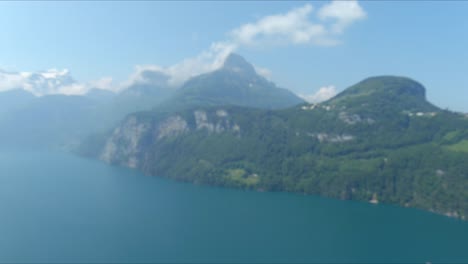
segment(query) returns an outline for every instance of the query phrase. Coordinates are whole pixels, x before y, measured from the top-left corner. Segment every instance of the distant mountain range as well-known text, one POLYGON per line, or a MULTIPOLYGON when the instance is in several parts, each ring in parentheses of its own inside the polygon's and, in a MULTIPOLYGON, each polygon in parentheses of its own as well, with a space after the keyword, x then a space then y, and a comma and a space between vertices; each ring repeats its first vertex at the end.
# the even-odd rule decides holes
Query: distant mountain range
POLYGON ((37 97, 22 89, 16 89, 0 93, 0 143, 4 145, 34 147, 53 147, 68 148, 77 144, 81 140, 91 134, 107 130, 114 126, 129 113, 138 111, 149 110, 172 94, 175 90, 165 85, 159 85, 153 81, 151 84, 141 83, 135 83, 119 94, 100 89, 92 89, 84 96, 55 94, 37 97))

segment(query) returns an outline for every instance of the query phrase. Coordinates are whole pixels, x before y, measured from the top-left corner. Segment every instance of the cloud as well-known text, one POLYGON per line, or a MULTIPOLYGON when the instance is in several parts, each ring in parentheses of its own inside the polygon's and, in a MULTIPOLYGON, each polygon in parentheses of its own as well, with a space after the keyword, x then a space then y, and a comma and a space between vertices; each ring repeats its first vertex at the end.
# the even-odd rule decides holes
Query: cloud
MULTIPOLYGON (((215 42, 206 50, 194 57, 186 59, 169 67, 163 67, 156 65, 150 65, 140 66, 130 79, 138 79, 142 69, 161 72, 169 76, 168 84, 176 88, 191 77, 215 70, 221 67, 228 54, 242 47, 272 45, 309 45, 332 46, 340 43, 338 36, 348 27, 356 21, 365 18, 366 14, 357 1, 333 1, 324 5, 314 14, 314 7, 310 4, 306 4, 300 7, 296 7, 285 13, 266 16, 260 18, 254 22, 244 24, 228 32, 226 40, 215 42)), ((258 73, 270 79, 272 73, 264 68, 255 67, 258 73)))
POLYGON ((188 79, 195 76, 218 69, 222 66, 225 59, 230 53, 235 51, 238 47, 235 43, 223 42, 214 42, 208 50, 204 51, 197 56, 192 58, 188 58, 179 63, 166 68, 159 67, 161 71, 169 76, 170 76, 168 83, 172 86, 179 86, 188 79))
POLYGON ((26 90, 38 96, 49 94, 65 93, 69 91, 76 91, 80 90, 76 83, 70 75, 67 69, 62 70, 50 69, 49 70, 40 72, 12 72, 0 71, 0 91, 2 91, 19 88, 26 90))
POLYGON ((206 50, 194 57, 185 59, 180 62, 168 67, 164 67, 157 65, 137 65, 134 72, 130 76, 128 80, 122 84, 122 88, 128 87, 134 84, 148 82, 143 75, 148 72, 163 74, 168 76, 167 85, 173 87, 177 87, 184 83, 187 80, 192 77, 218 69, 222 66, 225 59, 229 54, 237 49, 237 45, 227 42, 215 42, 206 50))
POLYGON ((310 44, 317 45, 335 45, 339 43, 336 35, 343 33, 344 29, 358 20, 365 18, 366 14, 357 1, 334 1, 321 7, 318 11, 317 15, 313 16, 314 7, 310 4, 306 4, 301 7, 295 8, 286 13, 266 16, 255 22, 245 24, 231 31, 230 34, 233 42, 239 45, 273 45, 277 44, 288 45, 310 44))
POLYGON ((329 4, 321 8, 318 13, 318 17, 323 21, 334 20, 331 26, 331 33, 339 34, 343 32, 345 28, 357 21, 366 18, 366 12, 362 8, 357 1, 334 1, 329 4))
POLYGON ((57 69, 49 69, 49 70, 37 72, 8 72, 0 70, 0 91, 4 91, 14 89, 23 89, 37 96, 56 94, 75 95, 83 95, 93 88, 109 90, 113 91, 115 87, 110 77, 105 77, 101 79, 92 81, 85 83, 80 83, 74 80, 68 69, 59 70, 57 69))
POLYGON ((116 86, 113 82, 113 79, 110 77, 104 77, 102 78, 97 80, 93 80, 88 83, 88 87, 105 90, 116 92, 118 90, 116 86))
MULTIPOLYGON (((55 94, 74 95, 82 95, 86 93, 89 89, 86 85, 78 83, 75 83, 67 85, 57 87, 51 92, 47 94, 55 94)), ((44 95, 46 94, 41 94, 44 95)))
POLYGON ((4 71, 0 70, 0 92, 3 91, 10 90, 12 89, 21 87, 24 78, 25 77, 20 74, 9 72, 4 71))
POLYGON ((310 103, 317 103, 328 100, 329 99, 335 96, 337 93, 336 87, 332 85, 320 87, 318 91, 312 94, 307 95, 299 94, 299 97, 303 98, 305 100, 310 103))
POLYGON ((263 77, 267 79, 271 79, 272 75, 272 73, 269 69, 261 67, 255 66, 254 67, 256 72, 263 77))
POLYGON ((72 95, 82 95, 86 94, 89 90, 94 89, 100 89, 109 91, 114 92, 118 92, 119 85, 114 84, 112 77, 104 77, 97 80, 88 81, 90 82, 81 83, 74 81, 67 84, 59 84, 52 88, 48 93, 38 94, 37 95, 57 94, 72 95))
POLYGON ((264 17, 253 23, 247 23, 231 31, 230 34, 234 42, 244 45, 249 45, 271 43, 271 42, 283 44, 301 44, 315 42, 326 36, 326 28, 321 24, 310 22, 309 17, 313 10, 313 6, 311 4, 307 4, 301 7, 292 9, 292 10, 284 14, 271 15, 264 17))
POLYGON ((115 90, 119 91, 123 90, 133 85, 138 84, 149 84, 150 80, 149 79, 145 77, 145 73, 150 72, 162 72, 165 70, 161 67, 156 65, 136 65, 133 73, 129 76, 127 80, 123 82, 116 86, 115 90))
POLYGON ((169 84, 173 86, 177 86, 181 84, 191 77, 199 75, 208 72, 212 71, 222 66, 225 58, 232 52, 237 48, 234 44, 222 42, 217 42, 212 44, 210 48, 202 53, 195 57, 186 59, 181 62, 167 68, 164 72, 170 76, 169 84))

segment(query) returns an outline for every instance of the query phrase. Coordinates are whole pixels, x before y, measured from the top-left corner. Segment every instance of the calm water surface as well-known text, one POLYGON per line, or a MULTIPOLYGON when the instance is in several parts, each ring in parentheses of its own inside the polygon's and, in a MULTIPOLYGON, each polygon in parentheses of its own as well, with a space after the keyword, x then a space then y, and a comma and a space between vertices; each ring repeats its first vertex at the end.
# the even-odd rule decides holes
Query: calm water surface
POLYGON ((145 176, 131 170, 108 166, 99 162, 59 152, 44 152, 0 150, 0 262, 234 262, 420 262, 468 262, 468 223, 417 210, 387 206, 337 200, 283 193, 259 193, 184 184, 161 178, 145 176))

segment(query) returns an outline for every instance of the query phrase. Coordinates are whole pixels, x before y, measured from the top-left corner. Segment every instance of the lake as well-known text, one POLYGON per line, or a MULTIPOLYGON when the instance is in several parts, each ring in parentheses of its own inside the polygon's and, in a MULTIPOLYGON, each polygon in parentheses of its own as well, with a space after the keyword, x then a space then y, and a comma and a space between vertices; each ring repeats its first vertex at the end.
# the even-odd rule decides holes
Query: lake
POLYGON ((98 161, 90 160, 61 152, 2 150, 0 154, 0 262, 232 262, 386 262, 433 262, 468 262, 468 222, 449 218, 418 210, 386 205, 378 205, 285 193, 265 193, 200 186, 177 182, 159 177, 150 177, 129 169, 109 166, 98 161))

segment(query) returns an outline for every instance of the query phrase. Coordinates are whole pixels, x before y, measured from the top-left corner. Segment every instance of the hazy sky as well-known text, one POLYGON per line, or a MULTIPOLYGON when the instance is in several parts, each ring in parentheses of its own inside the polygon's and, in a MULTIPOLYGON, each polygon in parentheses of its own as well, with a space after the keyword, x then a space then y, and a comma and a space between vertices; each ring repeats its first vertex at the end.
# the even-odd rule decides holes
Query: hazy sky
POLYGON ((0 2, 0 69, 10 74, 8 78, 0 78, 0 82, 14 79, 14 73, 44 71, 50 69, 69 70, 74 79, 84 83, 101 83, 103 87, 121 84, 138 71, 135 67, 161 69, 174 75, 174 82, 183 81, 188 75, 209 70, 220 64, 217 60, 223 53, 234 50, 258 67, 279 85, 301 94, 313 94, 323 87, 339 91, 367 77, 374 75, 404 75, 419 81, 427 87, 429 100, 441 107, 468 112, 468 2, 375 1, 330 3, 325 1, 276 2, 147 2, 76 2, 53 2, 0 2))

